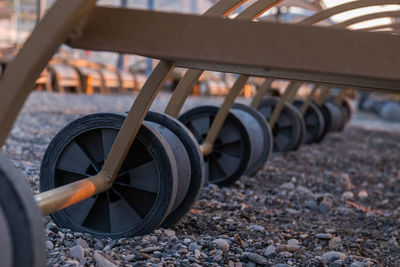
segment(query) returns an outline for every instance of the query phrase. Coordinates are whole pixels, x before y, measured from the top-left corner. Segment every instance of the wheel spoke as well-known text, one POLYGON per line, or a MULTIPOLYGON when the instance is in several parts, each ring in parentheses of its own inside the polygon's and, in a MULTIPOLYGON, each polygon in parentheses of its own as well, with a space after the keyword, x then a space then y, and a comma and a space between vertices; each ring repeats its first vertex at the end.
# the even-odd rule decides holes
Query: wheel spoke
POLYGON ((206 116, 202 116, 202 117, 195 118, 195 119, 191 121, 191 123, 193 127, 199 134, 201 136, 208 133, 208 132, 210 128, 210 124, 211 122, 210 117, 206 116))
POLYGON ((58 170, 82 175, 82 176, 86 175, 86 172, 89 166, 92 165, 92 160, 88 156, 76 142, 72 140, 67 146, 64 150, 57 163, 56 168, 58 170))
POLYGON ((227 142, 222 143, 214 145, 214 150, 217 149, 225 148, 228 147, 235 146, 239 145, 240 147, 241 139, 237 139, 235 140, 234 140, 227 142))
POLYGON ((212 156, 214 157, 214 161, 212 162, 214 162, 216 167, 220 170, 221 174, 222 172, 224 176, 227 176, 228 174, 225 170, 223 166, 219 161, 213 154, 212 156))
POLYGON ((93 166, 99 173, 101 167, 97 164, 104 160, 104 155, 102 143, 102 138, 101 131, 100 129, 96 129, 88 132, 86 132, 77 137, 76 142, 79 146, 81 148, 91 161, 93 166))
POLYGON ((86 178, 90 176, 90 175, 83 174, 79 174, 67 171, 60 170, 56 170, 56 175, 57 179, 55 179, 55 187, 57 187, 61 186, 81 180, 86 178))
POLYGON ((291 121, 286 115, 282 114, 279 118, 278 120, 278 124, 277 124, 280 129, 282 128, 286 128, 294 126, 293 125, 291 121))
MULTIPOLYGON (((122 186, 128 186, 137 189, 154 193, 157 193, 159 188, 159 183, 158 178, 159 176, 157 167, 154 160, 152 160, 126 172, 125 172, 129 177, 129 183, 122 183, 117 179, 116 183, 120 184, 122 186)), ((119 175, 120 178, 123 175, 119 175)))
POLYGON ((210 154, 209 167, 209 181, 215 181, 220 179, 226 176, 225 174, 218 164, 217 159, 211 155, 210 154))
POLYGON ((78 203, 64 209, 63 211, 67 213, 71 219, 75 221, 77 224, 82 225, 85 219, 88 215, 96 201, 98 197, 98 195, 95 196, 84 200, 78 203))
POLYGON ((278 150, 281 150, 286 147, 288 142, 290 142, 290 138, 288 136, 279 134, 275 136, 275 142, 274 142, 277 147, 278 150))
POLYGON ((82 224, 82 226, 99 231, 105 232, 109 232, 111 231, 110 220, 109 203, 109 199, 107 193, 108 192, 104 192, 100 194, 99 194, 94 204, 87 215, 82 224))
POLYGON ((125 198, 118 191, 113 188, 111 188, 112 193, 116 194, 120 199, 116 201, 110 203, 109 207, 110 209, 110 220, 111 228, 112 232, 120 232, 126 230, 131 227, 133 227, 142 221, 142 219, 125 198))
POLYGON ((234 173, 239 165, 240 165, 240 158, 226 154, 222 154, 217 160, 218 165, 222 168, 225 175, 230 175, 234 173))
POLYGON ((122 186, 118 184, 114 184, 113 187, 126 202, 134 209, 141 218, 144 218, 152 208, 155 201, 158 195, 147 191, 140 190, 135 188, 124 186, 122 186))
POLYGON ((118 133, 118 131, 114 129, 111 129, 105 128, 101 130, 102 140, 102 144, 104 160, 105 160, 115 140, 118 133))
POLYGON ((229 123, 225 123, 220 132, 218 136, 221 141, 222 139, 222 143, 225 144, 231 143, 241 139, 241 137, 235 126, 229 123))

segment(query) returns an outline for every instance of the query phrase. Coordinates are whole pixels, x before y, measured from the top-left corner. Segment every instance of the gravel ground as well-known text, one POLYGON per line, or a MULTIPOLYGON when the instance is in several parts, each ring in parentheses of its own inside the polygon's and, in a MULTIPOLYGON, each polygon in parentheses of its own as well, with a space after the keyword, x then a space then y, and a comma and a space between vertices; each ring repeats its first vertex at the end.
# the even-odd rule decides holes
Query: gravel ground
MULTIPOLYGON (((356 113, 354 117, 344 132, 331 134, 320 144, 301 147, 299 151, 273 157, 255 177, 242 177, 233 187, 221 188, 211 185, 204 188, 201 198, 191 212, 179 223, 170 229, 160 229, 147 236, 116 240, 101 240, 93 238, 89 235, 58 228, 48 217, 44 217, 48 266, 237 266, 337 266, 400 266, 400 158, 398 152, 400 148, 400 124, 383 122, 373 115, 356 113)), ((38 178, 41 158, 50 140, 66 123, 85 114, 102 111, 127 111, 134 98, 123 96, 86 96, 33 93, 23 110, 4 149, 19 169, 25 173, 33 191, 38 193, 38 178)), ((200 98, 190 98, 185 109, 198 104, 222 102, 220 98, 200 98)), ((170 96, 164 92, 156 101, 152 109, 161 112, 170 96)))

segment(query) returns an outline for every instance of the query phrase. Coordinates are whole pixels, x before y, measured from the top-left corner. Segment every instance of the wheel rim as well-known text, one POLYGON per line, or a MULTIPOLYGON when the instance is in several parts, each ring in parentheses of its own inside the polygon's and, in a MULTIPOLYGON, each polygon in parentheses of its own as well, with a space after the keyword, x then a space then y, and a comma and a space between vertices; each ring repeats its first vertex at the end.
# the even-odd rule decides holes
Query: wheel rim
MULTIPOLYGON (((158 171, 155 162, 151 157, 145 146, 139 142, 135 142, 130 152, 125 160, 117 177, 112 187, 107 191, 85 200, 64 210, 67 215, 76 223, 81 226, 103 232, 120 232, 140 224, 153 207, 159 193, 158 171), (132 150, 141 155, 141 160, 137 161, 133 154, 132 150), (142 202, 142 206, 137 204, 142 202)), ((118 133, 118 129, 105 128, 87 131, 76 137, 68 144, 60 155, 56 168, 55 186, 57 187, 91 176, 95 175, 100 171, 106 157, 118 133)))
MULTIPOLYGON (((218 135, 218 137, 214 144, 212 153, 204 157, 206 181, 222 185, 227 185, 238 179, 242 175, 246 168, 250 157, 250 144, 249 135, 244 127, 238 119, 231 113, 230 113, 218 135)), ((203 144, 205 139, 218 110, 217 107, 206 106, 191 110, 179 118, 193 134, 199 144, 203 144)))
MULTIPOLYGON (((273 135, 274 139, 274 143, 273 152, 287 152, 293 150, 301 137, 300 128, 299 122, 290 108, 286 105, 285 105, 279 117, 272 130, 273 135)), ((274 109, 278 100, 274 98, 270 99, 264 99, 260 105, 258 109, 264 116, 266 118, 267 122, 271 116, 274 109)))
MULTIPOLYGON (((306 112, 303 117, 304 119, 306 130, 306 137, 304 143, 309 144, 311 143, 319 137, 322 132, 323 128, 323 120, 322 115, 316 106, 312 103, 310 103, 309 107, 308 107, 306 112)), ((298 99, 293 102, 294 106, 300 110, 304 103, 304 101, 299 99, 298 99)))

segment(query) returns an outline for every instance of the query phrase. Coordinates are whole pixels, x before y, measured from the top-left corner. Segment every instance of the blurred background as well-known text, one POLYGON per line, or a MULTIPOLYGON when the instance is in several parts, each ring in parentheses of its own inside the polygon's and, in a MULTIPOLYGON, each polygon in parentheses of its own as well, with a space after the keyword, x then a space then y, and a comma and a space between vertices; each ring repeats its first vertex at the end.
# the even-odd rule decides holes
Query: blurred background
MULTIPOLYGON (((89 94, 98 93, 126 93, 130 91, 139 90, 158 61, 133 55, 122 55, 114 53, 78 50, 63 45, 37 81, 36 89, 64 93, 68 92, 89 94)), ((22 45, 40 19, 56 0, 0 0, 0 63, 2 72, 22 45)), ((294 23, 323 9, 351 1, 347 0, 287 0, 273 8, 257 19, 261 21, 277 21, 287 23, 294 23)), ((218 0, 99 0, 97 4, 105 6, 115 6, 173 12, 201 14, 214 4, 218 0)), ((193 89, 193 95, 225 95, 235 80, 236 75, 232 74, 205 72, 198 83, 193 89)), ((398 10, 399 6, 391 5, 363 8, 342 13, 320 23, 320 26, 330 25, 365 14, 385 11, 398 10)), ((384 25, 400 25, 399 18, 380 18, 352 25, 351 29, 360 29, 384 25)), ((185 71, 177 68, 172 74, 164 90, 173 91, 185 71)), ((258 78, 251 78, 241 94, 248 98, 255 94, 260 81, 258 78)), ((287 85, 287 81, 275 81, 272 86, 278 95, 287 85)), ((238 8, 238 13, 257 0, 250 0, 238 8)), ((312 87, 305 85, 299 93, 307 94, 312 87)), ((237 13, 233 13, 230 18, 235 18, 237 13)), ((387 29, 382 27, 376 31, 387 29)))

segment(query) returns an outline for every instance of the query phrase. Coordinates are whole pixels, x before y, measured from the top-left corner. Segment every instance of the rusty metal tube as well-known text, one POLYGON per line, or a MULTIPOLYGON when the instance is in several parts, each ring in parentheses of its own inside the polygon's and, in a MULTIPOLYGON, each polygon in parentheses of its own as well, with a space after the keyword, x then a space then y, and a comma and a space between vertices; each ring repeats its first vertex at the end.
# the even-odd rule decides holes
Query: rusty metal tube
POLYGON ((35 199, 43 216, 45 216, 68 207, 102 192, 106 191, 112 185, 110 177, 105 172, 101 172, 94 176, 81 180, 59 187, 53 189, 39 194, 35 196, 35 199))

